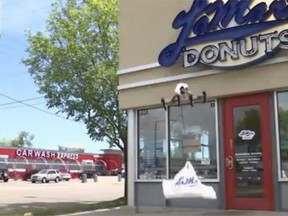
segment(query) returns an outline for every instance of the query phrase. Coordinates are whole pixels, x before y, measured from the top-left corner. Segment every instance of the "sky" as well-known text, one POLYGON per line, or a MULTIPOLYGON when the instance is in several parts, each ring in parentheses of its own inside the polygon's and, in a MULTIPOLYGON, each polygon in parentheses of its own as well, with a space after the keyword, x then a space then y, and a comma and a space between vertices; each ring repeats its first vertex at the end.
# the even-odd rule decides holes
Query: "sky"
POLYGON ((36 107, 36 109, 19 103, 4 105, 7 103, 16 102, 6 97, 14 98, 19 101, 44 96, 37 93, 38 89, 25 66, 21 61, 26 56, 25 49, 27 47, 25 31, 29 29, 33 32, 40 31, 45 31, 45 22, 51 10, 51 4, 54 0, 0 0, 0 5, 2 2, 2 7, 0 7, 0 31, 1 35, 0 40, 0 140, 4 139, 7 140, 16 138, 20 131, 27 131, 35 136, 33 143, 36 148, 50 149, 57 150, 59 145, 70 147, 80 146, 85 148, 85 152, 98 153, 101 149, 110 147, 106 142, 95 142, 91 140, 87 134, 86 129, 84 124, 63 118, 64 114, 53 115, 58 111, 55 109, 47 109, 45 105, 45 100, 42 98, 24 102, 36 107), (38 108, 45 111, 36 110, 38 108))

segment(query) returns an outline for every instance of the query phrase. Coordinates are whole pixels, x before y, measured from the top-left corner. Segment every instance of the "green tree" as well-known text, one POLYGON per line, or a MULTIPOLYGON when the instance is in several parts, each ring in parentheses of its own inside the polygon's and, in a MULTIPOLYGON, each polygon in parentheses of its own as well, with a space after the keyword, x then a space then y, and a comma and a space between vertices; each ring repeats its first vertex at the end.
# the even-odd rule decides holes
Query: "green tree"
POLYGON ((7 147, 11 146, 11 140, 2 139, 0 142, 0 146, 4 146, 7 147))
POLYGON ((10 145, 12 147, 27 147, 29 148, 33 146, 33 143, 32 142, 34 138, 34 135, 30 134, 29 133, 25 131, 21 131, 15 139, 11 140, 10 145))
POLYGON ((33 143, 34 135, 28 133, 30 132, 22 131, 21 131, 15 139, 9 140, 1 140, 0 143, 1 146, 12 147, 27 147, 29 148, 33 146, 33 143))
POLYGON ((118 0, 57 0, 52 6, 52 10, 46 24, 46 32, 27 33, 28 46, 27 50, 28 56, 22 61, 28 68, 31 75, 39 89, 40 93, 45 95, 47 102, 48 108, 57 108, 59 112, 66 113, 68 118, 72 118, 76 121, 81 121, 86 125, 87 131, 91 139, 95 141, 107 140, 111 146, 118 146, 124 153, 124 163, 127 164, 127 122, 126 113, 120 110, 119 106, 117 86, 118 86, 118 78, 116 72, 118 68, 118 0))

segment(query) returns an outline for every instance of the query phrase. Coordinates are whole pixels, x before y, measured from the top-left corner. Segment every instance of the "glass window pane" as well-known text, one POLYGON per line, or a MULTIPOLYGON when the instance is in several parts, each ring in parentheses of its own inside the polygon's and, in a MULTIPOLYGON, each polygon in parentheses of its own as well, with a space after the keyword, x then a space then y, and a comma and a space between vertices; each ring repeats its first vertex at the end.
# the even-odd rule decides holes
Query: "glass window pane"
POLYGON ((281 174, 282 178, 287 178, 288 180, 288 92, 280 92, 282 93, 278 93, 278 108, 279 128, 280 148, 280 156, 281 174))
POLYGON ((104 162, 98 161, 94 163, 94 166, 95 170, 99 172, 104 171, 106 170, 106 166, 105 166, 104 162))
POLYGON ((48 162, 44 159, 38 158, 40 159, 35 159, 34 163, 34 167, 33 165, 34 169, 40 170, 43 169, 48 169, 49 167, 48 162))
MULTIPOLYGON (((93 171, 94 169, 94 163, 91 159, 91 161, 82 161, 82 170, 86 171, 90 171, 88 170, 93 171)), ((99 161, 98 160, 98 164, 103 164, 103 162, 99 161)))
POLYGON ((234 121, 234 142, 235 146, 236 172, 236 177, 235 181, 236 185, 236 194, 238 198, 263 198, 264 194, 263 174, 262 151, 261 128, 261 120, 260 116, 261 108, 259 105, 254 105, 250 106, 246 106, 236 107, 233 109, 234 121))
POLYGON ((197 174, 200 179, 213 179, 217 178, 217 150, 216 145, 217 141, 216 139, 215 116, 215 106, 214 102, 204 104, 198 103, 191 107, 190 105, 174 106, 169 108, 169 131, 170 137, 169 141, 170 155, 170 171, 169 169, 170 178, 173 178, 182 168, 187 160, 188 159, 190 160, 197 174))
POLYGON ((26 160, 22 158, 16 158, 15 161, 15 169, 27 169, 29 165, 27 160, 26 160))
POLYGON ((0 169, 8 169, 8 162, 6 158, 0 158, 0 169))
POLYGON ((143 110, 138 111, 138 179, 161 179, 166 178, 166 163, 165 140, 165 110, 162 108, 155 109, 143 110))
POLYGON ((58 160, 52 160, 54 161, 49 162, 51 161, 48 162, 50 169, 61 169, 59 170, 64 169, 66 168, 64 163, 58 160))
POLYGON ((75 161, 69 161, 67 164, 67 169, 71 172, 75 172, 81 170, 80 164, 75 161))
POLYGON ((7 161, 8 165, 8 169, 14 169, 15 165, 15 159, 13 158, 8 158, 7 161))

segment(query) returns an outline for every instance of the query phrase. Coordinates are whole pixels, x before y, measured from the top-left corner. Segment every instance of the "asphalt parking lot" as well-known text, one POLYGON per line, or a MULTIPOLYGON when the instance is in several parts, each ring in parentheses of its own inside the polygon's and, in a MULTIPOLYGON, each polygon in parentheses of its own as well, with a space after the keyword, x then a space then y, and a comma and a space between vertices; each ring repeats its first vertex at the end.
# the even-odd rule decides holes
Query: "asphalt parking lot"
MULTIPOLYGON (((88 179, 87 183, 83 183, 78 179, 72 180, 68 182, 65 181, 57 183, 53 182, 43 184, 41 183, 32 184, 31 182, 21 181, 15 181, 11 180, 7 183, 0 182, 0 211, 2 212, 20 208, 28 210, 32 208, 46 207, 50 205, 53 206, 60 203, 92 203, 116 199, 122 197, 124 193, 124 179, 119 183, 117 176, 109 177, 98 177, 98 182, 95 183, 92 179, 88 179)), ((178 211, 168 212, 170 211, 143 213, 143 212, 139 215, 148 216, 160 216, 158 215, 173 216, 177 215, 180 216, 220 216, 224 215, 229 216, 282 216, 287 215, 287 213, 271 212, 262 212, 220 211, 190 210, 187 212, 178 211)), ((65 214, 65 216, 79 215, 88 216, 115 216, 126 215, 136 216, 135 210, 131 209, 128 207, 121 207, 114 210, 100 210, 89 212, 83 212, 83 214, 65 214)))
POLYGON ((122 197, 124 194, 124 179, 119 183, 117 176, 98 176, 98 182, 94 182, 93 179, 88 179, 86 183, 81 183, 80 179, 71 180, 67 182, 66 181, 62 181, 58 183, 53 182, 45 183, 37 183, 33 184, 29 181, 20 181, 22 180, 15 181, 11 179, 6 183, 1 182, 0 185, 0 208, 6 206, 10 204, 21 204, 37 202, 38 203, 64 203, 77 202, 84 203, 106 201, 116 199, 122 197))
MULTIPOLYGON (((209 210, 202 210, 180 211, 165 212, 147 213, 143 213, 139 214, 133 213, 133 212, 126 209, 117 209, 119 210, 97 211, 91 212, 89 213, 77 214, 77 216, 94 216, 96 215, 99 216, 138 216, 136 215, 143 216, 174 216, 287 216, 287 212, 266 212, 244 211, 223 211, 217 210, 213 211, 209 210)), ((69 215, 62 215, 65 216, 76 216, 71 214, 72 215, 67 214, 69 215)))

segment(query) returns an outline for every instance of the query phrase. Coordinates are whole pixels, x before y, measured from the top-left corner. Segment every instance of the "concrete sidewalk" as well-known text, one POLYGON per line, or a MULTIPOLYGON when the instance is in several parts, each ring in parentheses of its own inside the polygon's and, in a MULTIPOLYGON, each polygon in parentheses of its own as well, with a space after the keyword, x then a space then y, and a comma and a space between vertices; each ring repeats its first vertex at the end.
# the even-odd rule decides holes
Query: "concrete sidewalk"
POLYGON ((62 215, 61 216, 95 216, 122 216, 126 215, 135 216, 162 216, 160 215, 167 216, 283 216, 287 216, 288 214, 287 212, 270 212, 250 211, 246 211, 226 210, 228 211, 220 210, 203 210, 173 209, 172 210, 168 209, 164 210, 163 212, 154 210, 154 212, 150 210, 144 211, 146 210, 136 213, 135 209, 127 207, 122 207, 112 210, 108 210, 108 209, 93 211, 85 213, 81 213, 62 215))

